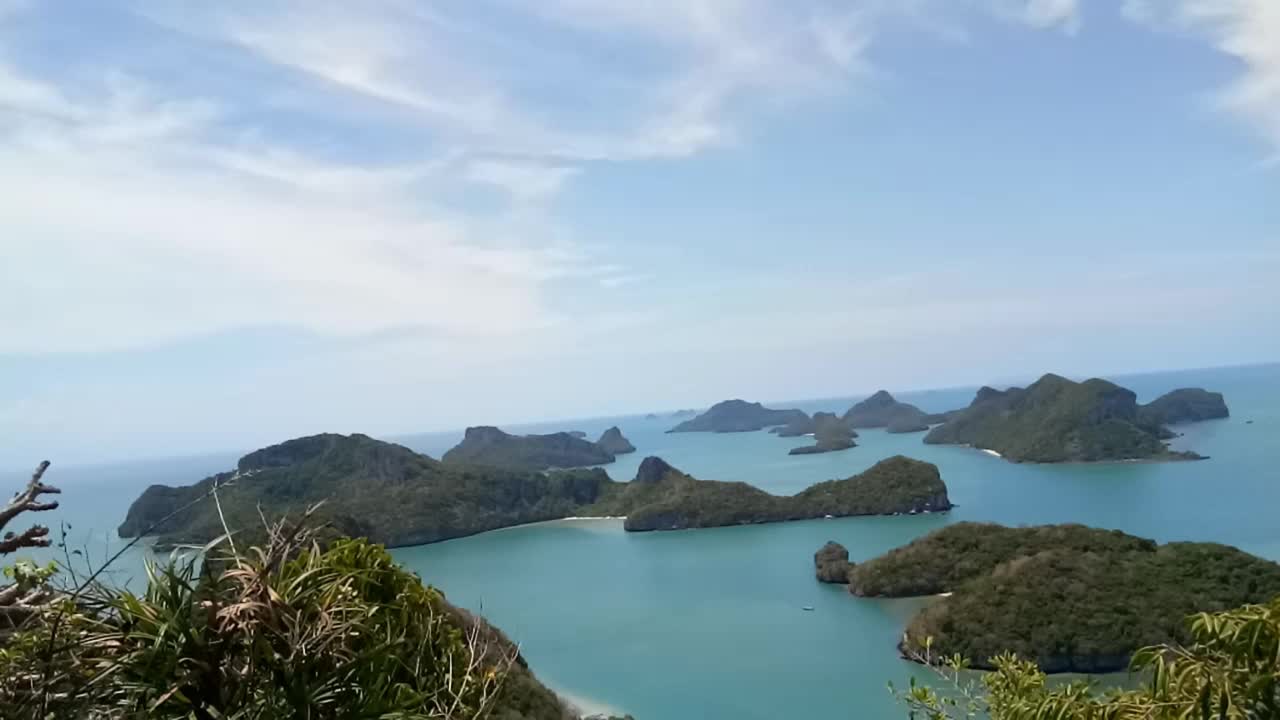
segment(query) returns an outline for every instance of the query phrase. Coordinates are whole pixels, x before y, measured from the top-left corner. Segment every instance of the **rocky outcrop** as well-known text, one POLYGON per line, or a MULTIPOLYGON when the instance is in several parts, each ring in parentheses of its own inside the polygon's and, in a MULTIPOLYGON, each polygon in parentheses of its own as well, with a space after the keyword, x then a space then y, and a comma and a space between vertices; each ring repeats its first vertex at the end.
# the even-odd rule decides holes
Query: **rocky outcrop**
POLYGON ((815 414, 811 420, 815 441, 815 445, 792 448, 788 454, 795 455, 812 454, 830 452, 848 449, 857 446, 853 439, 857 435, 843 419, 831 413, 820 412, 815 414))
POLYGON ((926 420, 931 417, 914 405, 899 402, 887 391, 881 390, 853 406, 844 414, 843 419, 851 428, 879 428, 883 427, 927 424, 926 420))
POLYGON ((360 435, 329 435, 296 439, 244 456, 239 465, 248 469, 222 473, 185 487, 152 486, 133 503, 119 529, 120 536, 156 535, 158 545, 202 544, 224 533, 222 519, 209 494, 215 481, 219 485, 218 496, 226 523, 234 532, 260 531, 264 515, 269 520, 303 512, 321 502, 316 521, 391 547, 429 543, 519 524, 562 518, 577 514, 616 491, 617 485, 600 469, 547 472, 510 469, 467 464, 445 464, 401 446, 360 435))
POLYGON ((661 481, 670 473, 678 472, 660 457, 649 456, 642 461, 633 482, 643 484, 655 484, 661 481))
POLYGON ((673 433, 686 432, 715 432, 719 433, 756 431, 768 427, 784 425, 801 419, 804 415, 803 411, 793 409, 779 410, 767 408, 757 402, 748 402, 738 399, 719 402, 697 417, 681 423, 667 432, 673 433))
POLYGON ((780 437, 798 437, 811 434, 815 432, 815 424, 813 418, 801 411, 790 420, 787 424, 770 428, 769 432, 776 434, 780 437))
POLYGON ((614 462, 616 456, 594 443, 565 432, 542 435, 512 435, 492 426, 468 427, 462 442, 444 454, 441 461, 451 464, 471 464, 522 470, 541 470, 549 468, 566 468, 590 466, 614 462))
POLYGON ((635 452, 636 449, 629 440, 625 437, 617 426, 613 426, 606 430, 597 441, 596 444, 606 452, 615 455, 625 454, 635 452))
POLYGON ((1048 373, 1027 388, 1010 388, 1004 392, 987 387, 980 389, 969 407, 930 431, 924 441, 931 444, 961 444, 995 451, 1006 459, 1017 462, 1088 462, 1145 459, 1175 460, 1200 459, 1195 453, 1170 451, 1162 440, 1163 434, 1140 417, 1135 393, 1101 378, 1077 382, 1048 373))
POLYGON ((1147 646, 1187 641, 1187 615, 1265 601, 1280 593, 1280 565, 1224 545, 1181 542, 1162 545, 1117 531, 1067 525, 1010 528, 992 524, 958 523, 933 532, 889 553, 854 566, 849 572, 849 592, 859 595, 898 597, 942 595, 917 612, 908 625, 900 648, 913 660, 927 638, 934 658, 960 657, 976 669, 991 669, 991 658, 1010 652, 1036 663, 1044 672, 1111 672, 1125 669, 1134 650, 1147 646))
POLYGON ((677 470, 658 458, 645 458, 635 479, 586 510, 594 515, 626 515, 624 527, 630 531, 667 530, 863 515, 887 515, 948 510, 951 506, 945 486, 933 464, 898 456, 880 462, 863 473, 844 479, 819 483, 791 496, 775 496, 745 483, 699 480, 677 470))
POLYGON ((1141 407, 1139 411, 1140 420, 1148 426, 1156 427, 1172 424, 1195 422, 1229 417, 1229 410, 1221 393, 1207 391, 1200 388, 1183 388, 1172 391, 1141 407))
POLYGON ((814 554, 815 574, 818 581, 826 583, 841 584, 847 584, 850 570, 849 554, 846 548, 840 544, 829 540, 825 545, 814 554))

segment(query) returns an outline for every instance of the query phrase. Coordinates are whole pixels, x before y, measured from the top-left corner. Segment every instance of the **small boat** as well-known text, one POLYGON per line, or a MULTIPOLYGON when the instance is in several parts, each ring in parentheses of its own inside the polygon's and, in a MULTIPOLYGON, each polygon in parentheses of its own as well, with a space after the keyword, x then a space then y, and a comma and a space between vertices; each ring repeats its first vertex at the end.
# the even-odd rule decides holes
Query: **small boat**
POLYGON ((803 605, 802 610, 807 611, 814 611, 815 608, 812 606, 804 606, 803 605))

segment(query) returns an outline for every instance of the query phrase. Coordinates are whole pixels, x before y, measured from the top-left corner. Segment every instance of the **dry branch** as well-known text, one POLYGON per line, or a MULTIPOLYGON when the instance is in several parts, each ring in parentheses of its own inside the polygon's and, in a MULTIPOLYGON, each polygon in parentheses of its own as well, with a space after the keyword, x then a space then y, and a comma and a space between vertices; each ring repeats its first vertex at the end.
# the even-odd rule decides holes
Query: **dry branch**
MULTIPOLYGON (((42 478, 50 464, 47 460, 40 463, 25 489, 15 495, 7 505, 0 509, 0 530, 3 530, 7 524, 23 512, 40 512, 56 509, 58 505, 57 501, 41 502, 41 495, 62 493, 60 489, 43 483, 42 478)), ((48 527, 36 525, 20 533, 6 532, 0 542, 0 554, 8 554, 25 547, 46 547, 50 544, 48 527)))

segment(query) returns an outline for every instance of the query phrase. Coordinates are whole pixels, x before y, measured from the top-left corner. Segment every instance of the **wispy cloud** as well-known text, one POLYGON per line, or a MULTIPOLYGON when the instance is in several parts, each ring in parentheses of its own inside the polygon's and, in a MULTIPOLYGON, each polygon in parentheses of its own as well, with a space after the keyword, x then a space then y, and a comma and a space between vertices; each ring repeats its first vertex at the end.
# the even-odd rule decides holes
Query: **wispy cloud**
POLYGON ((1273 146, 1276 158, 1280 159, 1280 4, 1272 0, 1125 0, 1124 11, 1129 17, 1141 23, 1156 27, 1171 28, 1204 36, 1220 51, 1236 59, 1242 65, 1239 76, 1216 95, 1214 101, 1218 106, 1243 120, 1273 146))

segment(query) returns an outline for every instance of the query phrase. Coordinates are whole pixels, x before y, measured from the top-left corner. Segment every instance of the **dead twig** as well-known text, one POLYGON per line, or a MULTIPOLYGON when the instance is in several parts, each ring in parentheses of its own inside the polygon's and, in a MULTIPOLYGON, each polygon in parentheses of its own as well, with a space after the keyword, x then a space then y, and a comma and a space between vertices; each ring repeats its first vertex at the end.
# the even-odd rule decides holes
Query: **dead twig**
MULTIPOLYGON (((14 518, 25 512, 41 512, 55 509, 60 505, 55 501, 44 502, 40 499, 42 495, 62 493, 60 489, 43 483, 41 479, 51 463, 46 460, 39 464, 27 486, 23 491, 16 493, 7 505, 0 509, 0 530, 4 529, 14 518)), ((20 533, 6 532, 0 540, 0 554, 8 554, 23 548, 50 546, 48 527, 36 525, 20 533)))

